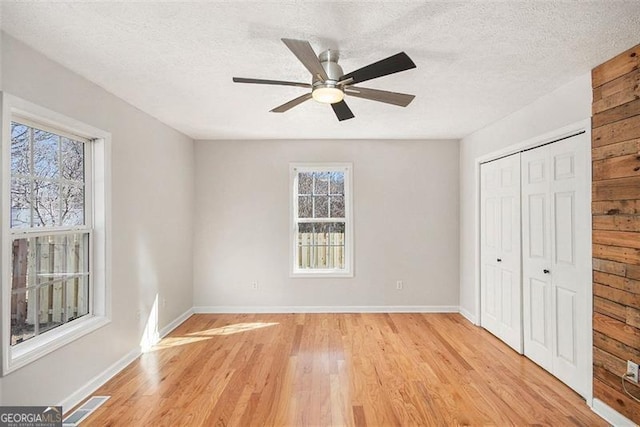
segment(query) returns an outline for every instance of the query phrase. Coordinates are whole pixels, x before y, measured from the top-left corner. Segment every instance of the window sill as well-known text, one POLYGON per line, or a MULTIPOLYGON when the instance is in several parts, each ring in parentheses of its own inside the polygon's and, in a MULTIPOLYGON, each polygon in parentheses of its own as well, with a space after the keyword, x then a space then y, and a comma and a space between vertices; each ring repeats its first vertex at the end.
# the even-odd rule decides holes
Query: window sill
POLYGON ((353 278, 354 276, 353 272, 341 271, 317 271, 295 271, 290 274, 290 278, 353 278))
MULTIPOLYGON (((8 354, 3 367, 3 376, 23 367, 56 350, 110 323, 110 319, 103 316, 93 316, 85 318, 81 318, 59 327, 42 335, 30 339, 24 342, 8 348, 5 354, 8 354)), ((8 341, 5 345, 9 346, 8 341)))

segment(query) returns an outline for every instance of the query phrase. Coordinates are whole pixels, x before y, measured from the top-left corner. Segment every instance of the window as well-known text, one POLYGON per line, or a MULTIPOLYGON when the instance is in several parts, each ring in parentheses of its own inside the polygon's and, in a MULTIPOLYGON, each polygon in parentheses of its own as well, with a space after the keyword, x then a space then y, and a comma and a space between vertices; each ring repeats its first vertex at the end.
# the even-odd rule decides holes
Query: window
POLYGON ((83 316, 89 313, 89 243, 91 232, 91 223, 85 219, 86 204, 85 153, 89 141, 78 137, 66 137, 40 128, 24 119, 16 118, 11 123, 11 177, 10 212, 12 241, 11 248, 11 345, 15 345, 83 316))
POLYGON ((351 184, 351 164, 295 164, 291 164, 292 210, 292 276, 343 277, 352 277, 352 250, 353 246, 352 233, 351 184))
POLYGON ((3 219, 5 230, 9 231, 3 238, 3 284, 3 372, 7 373, 107 323, 108 317, 106 267, 107 263, 106 238, 107 191, 105 178, 108 134, 83 124, 78 133, 64 123, 78 123, 5 94, 7 101, 3 102, 3 136, 4 169, 8 170, 3 179, 5 213, 3 219), (28 108, 24 111, 18 110, 16 105, 28 108), (97 138, 88 137, 91 131, 97 138))

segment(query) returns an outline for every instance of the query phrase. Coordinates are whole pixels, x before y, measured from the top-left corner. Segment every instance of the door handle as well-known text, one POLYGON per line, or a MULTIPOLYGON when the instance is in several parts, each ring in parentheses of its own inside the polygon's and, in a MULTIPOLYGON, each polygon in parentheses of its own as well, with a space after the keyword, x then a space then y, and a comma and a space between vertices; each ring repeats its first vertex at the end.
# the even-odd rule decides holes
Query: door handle
POLYGON ((547 269, 543 269, 543 273, 545 274, 549 274, 551 272, 547 269))
POLYGON ((501 258, 497 258, 497 262, 502 262, 502 259, 501 258))

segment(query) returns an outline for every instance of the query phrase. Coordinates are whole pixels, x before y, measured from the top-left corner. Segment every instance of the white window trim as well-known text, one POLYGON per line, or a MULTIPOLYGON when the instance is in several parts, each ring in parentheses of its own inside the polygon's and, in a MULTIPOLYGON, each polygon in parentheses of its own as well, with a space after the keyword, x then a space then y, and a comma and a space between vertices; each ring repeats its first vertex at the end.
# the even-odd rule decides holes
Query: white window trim
POLYGON ((354 244, 353 221, 353 163, 331 162, 322 163, 290 163, 289 178, 289 197, 290 203, 289 207, 290 239, 290 266, 289 270, 291 278, 349 278, 354 277, 354 244), (319 171, 317 170, 343 172, 345 176, 345 269, 298 269, 296 256, 297 250, 297 200, 297 173, 301 171, 319 171))
MULTIPOLYGON (((111 134, 107 132, 6 93, 2 93, 2 148, 0 155, 3 199, 1 203, 0 220, 2 227, 2 237, 0 247, 0 257, 2 289, 1 297, 2 315, 1 319, 2 375, 6 375, 110 323, 111 319, 111 187, 111 134), (92 216, 93 230, 91 234, 89 269, 91 273, 90 314, 86 315, 12 347, 10 343, 11 259, 11 252, 8 248, 13 234, 10 227, 10 187, 11 177, 10 154, 11 135, 10 124, 13 117, 23 118, 77 136, 92 140, 91 147, 87 152, 91 166, 90 175, 91 185, 87 187, 93 193, 86 196, 90 204, 87 208, 87 214, 92 216)), ((64 228, 71 231, 75 228, 64 228)))

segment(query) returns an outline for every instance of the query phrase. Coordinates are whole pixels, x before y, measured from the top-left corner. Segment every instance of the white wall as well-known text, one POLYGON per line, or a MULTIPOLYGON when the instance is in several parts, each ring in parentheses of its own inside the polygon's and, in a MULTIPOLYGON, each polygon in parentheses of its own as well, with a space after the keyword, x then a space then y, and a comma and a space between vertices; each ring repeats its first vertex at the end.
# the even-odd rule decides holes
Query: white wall
POLYGON ((288 308, 318 307, 413 306, 457 307, 459 286, 458 275, 458 155, 458 141, 384 141, 352 140, 290 141, 196 141, 196 192, 194 256, 194 306, 234 310, 242 308, 273 310, 288 308), (289 162, 353 162, 355 258, 355 278, 289 278, 289 162), (396 291, 396 280, 404 280, 404 290, 396 291), (259 291, 251 291, 251 281, 259 281, 259 291))
POLYGON ((139 348, 140 337, 155 297, 166 298, 166 306, 159 306, 159 323, 160 329, 192 307, 192 242, 193 170, 194 166, 193 141, 142 112, 7 35, 2 34, 2 88, 6 92, 112 133, 112 323, 6 376, 2 382, 2 404, 52 405, 62 401, 125 355, 139 348), (142 313, 139 321, 136 316, 138 309, 142 313))
POLYGON ((462 139, 460 145, 460 302, 461 309, 466 316, 475 321, 477 317, 476 308, 476 280, 477 234, 475 212, 475 202, 478 196, 475 169, 475 159, 504 148, 583 120, 590 118, 592 94, 591 89, 591 75, 588 73, 544 96, 520 110, 462 139))

